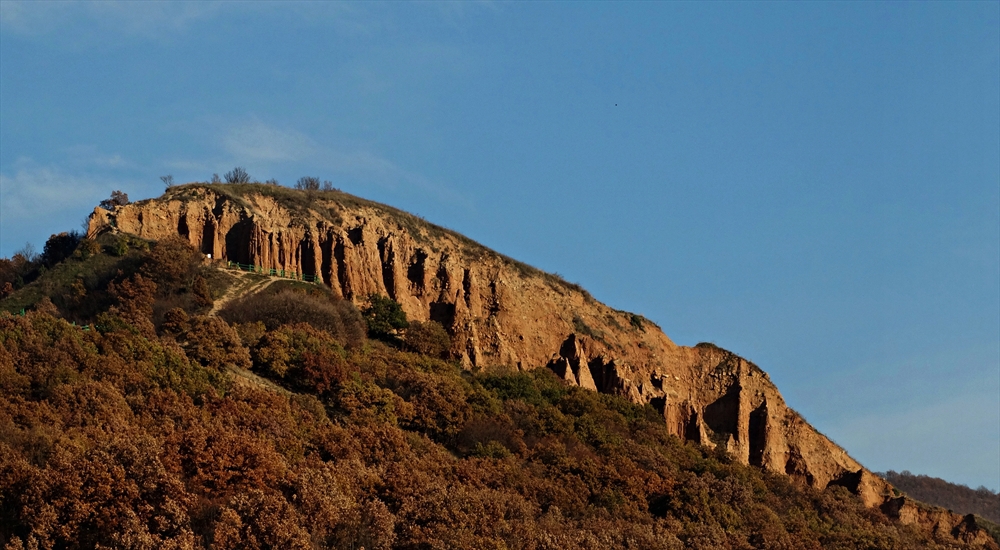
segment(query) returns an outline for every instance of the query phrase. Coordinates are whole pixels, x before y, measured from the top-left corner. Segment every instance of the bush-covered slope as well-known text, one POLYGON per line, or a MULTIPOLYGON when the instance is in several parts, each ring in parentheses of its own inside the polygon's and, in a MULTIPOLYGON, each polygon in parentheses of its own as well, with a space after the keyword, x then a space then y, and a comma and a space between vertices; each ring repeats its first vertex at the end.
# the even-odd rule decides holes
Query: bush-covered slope
POLYGON ((984 487, 972 489, 967 486, 951 483, 939 478, 922 475, 913 475, 909 471, 897 472, 891 470, 881 475, 898 489, 915 499, 931 504, 949 509, 962 514, 976 514, 994 523, 1000 523, 1000 495, 984 487))
POLYGON ((111 547, 320 548, 897 548, 934 547, 932 542, 870 510, 842 488, 819 492, 790 485, 789 479, 733 463, 725 454, 710 452, 669 436, 655 411, 613 397, 565 385, 546 370, 471 374, 447 362, 392 349, 375 341, 347 350, 329 334, 300 323, 256 336, 249 330, 238 331, 216 318, 182 318, 162 336, 150 335, 118 318, 101 331, 85 331, 43 312, 0 319, 0 496, 0 543, 37 541, 42 548, 111 547), (290 391, 277 391, 242 373, 246 368, 290 391))
POLYGON ((739 463, 729 454, 678 440, 654 408, 568 384, 550 371, 466 370, 446 359, 448 334, 436 323, 398 323, 399 305, 383 298, 363 313, 319 287, 282 283, 228 304, 212 316, 213 302, 243 283, 209 266, 183 241, 168 239, 152 244, 128 236, 105 235, 100 242, 81 240, 52 264, 34 257, 0 264, 0 277, 11 284, 0 303, 0 548, 526 548, 788 548, 954 548, 968 531, 931 531, 898 523, 837 485, 822 491, 794 484, 791 478, 739 463))

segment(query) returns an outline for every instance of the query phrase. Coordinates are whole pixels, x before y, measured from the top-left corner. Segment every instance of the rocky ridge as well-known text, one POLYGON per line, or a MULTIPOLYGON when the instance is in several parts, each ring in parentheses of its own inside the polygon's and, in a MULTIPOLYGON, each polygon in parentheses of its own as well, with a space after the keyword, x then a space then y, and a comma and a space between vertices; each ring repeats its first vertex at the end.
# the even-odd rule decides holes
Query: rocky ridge
MULTIPOLYGON (((869 506, 881 506, 900 521, 920 523, 922 515, 898 512, 909 508, 894 503, 891 485, 874 475, 790 409, 764 371, 739 356, 710 344, 688 347, 676 345, 652 321, 598 303, 583 289, 489 250, 465 238, 396 209, 334 191, 305 193, 275 186, 190 184, 169 189, 162 197, 105 210, 97 207, 89 220, 88 237, 114 230, 154 241, 177 234, 214 259, 258 266, 262 269, 291 272, 320 280, 343 298, 362 304, 370 293, 384 294, 399 302, 410 319, 439 321, 453 335, 453 353, 468 368, 501 365, 520 369, 549 368, 569 383, 653 405, 676 436, 710 446, 722 446, 742 462, 784 474, 815 488, 843 484, 869 506)), ((966 537, 978 536, 959 519, 936 522, 966 537)))

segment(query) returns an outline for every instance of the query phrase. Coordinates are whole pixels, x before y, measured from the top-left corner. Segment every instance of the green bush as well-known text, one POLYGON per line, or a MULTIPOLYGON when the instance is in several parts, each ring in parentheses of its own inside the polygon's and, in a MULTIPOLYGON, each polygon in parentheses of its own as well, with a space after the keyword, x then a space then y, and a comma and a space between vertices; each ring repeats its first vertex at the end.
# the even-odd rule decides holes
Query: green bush
POLYGON ((372 293, 367 298, 369 306, 362 311, 368 330, 368 335, 373 338, 394 342, 398 340, 398 332, 409 326, 405 313, 399 303, 391 298, 372 293))

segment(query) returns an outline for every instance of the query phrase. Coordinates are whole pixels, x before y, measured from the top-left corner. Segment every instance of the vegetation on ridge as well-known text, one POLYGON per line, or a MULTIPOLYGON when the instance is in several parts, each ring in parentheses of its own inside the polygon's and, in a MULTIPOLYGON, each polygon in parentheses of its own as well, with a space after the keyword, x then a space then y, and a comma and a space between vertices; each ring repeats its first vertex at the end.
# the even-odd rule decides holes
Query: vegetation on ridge
POLYGON ((972 489, 967 486, 951 483, 939 478, 922 475, 914 475, 908 471, 896 472, 891 470, 880 475, 901 491, 914 499, 945 508, 960 514, 976 514, 996 524, 1000 524, 1000 495, 985 487, 972 489))

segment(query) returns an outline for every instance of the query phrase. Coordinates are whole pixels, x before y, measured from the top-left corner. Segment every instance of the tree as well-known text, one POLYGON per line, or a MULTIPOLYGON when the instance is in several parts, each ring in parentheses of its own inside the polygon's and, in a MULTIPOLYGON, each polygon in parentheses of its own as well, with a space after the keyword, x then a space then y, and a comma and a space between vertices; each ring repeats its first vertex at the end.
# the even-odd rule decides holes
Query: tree
POLYGON ((247 171, 242 167, 237 166, 232 170, 226 173, 224 176, 226 182, 232 184, 243 184, 251 182, 251 177, 247 171))
POLYGON ((161 176, 160 178, 168 189, 173 186, 174 184, 174 179, 172 175, 168 174, 169 175, 161 176))
POLYGON ((192 291, 195 300, 195 304, 200 308, 211 308, 214 304, 214 300, 211 295, 210 289, 205 278, 199 275, 195 277, 192 286, 192 291))
POLYGON ((114 190, 109 198, 101 201, 100 203, 100 207, 105 209, 110 210, 118 206, 123 206, 129 204, 128 195, 120 190, 114 190))
POLYGON ((392 341, 397 339, 396 334, 398 330, 403 329, 409 326, 405 313, 399 303, 390 298, 373 293, 368 296, 369 306, 363 310, 362 314, 366 321, 370 337, 392 341))
POLYGON ((307 176, 299 178, 295 185, 295 189, 302 190, 311 191, 320 190, 320 179, 317 177, 307 176))
POLYGON ((82 237, 79 233, 73 231, 69 232, 64 232, 50 236, 44 247, 42 258, 43 262, 47 267, 51 267, 68 257, 75 251, 82 237))

